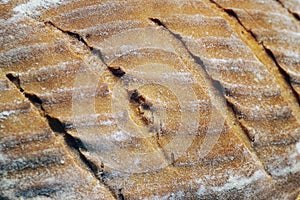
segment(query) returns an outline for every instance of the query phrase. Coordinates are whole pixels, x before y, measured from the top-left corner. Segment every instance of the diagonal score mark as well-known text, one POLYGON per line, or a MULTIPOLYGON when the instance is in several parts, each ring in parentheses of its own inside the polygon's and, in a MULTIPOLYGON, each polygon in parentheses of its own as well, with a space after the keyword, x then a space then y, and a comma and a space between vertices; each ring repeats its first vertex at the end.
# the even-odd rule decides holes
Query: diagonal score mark
MULTIPOLYGON (((120 96, 119 94, 126 93, 126 90, 130 90, 149 85, 155 85, 160 88, 163 87, 168 91, 174 94, 181 108, 185 107, 184 103, 187 101, 191 102, 196 100, 196 97, 192 89, 187 85, 183 85, 183 87, 179 87, 171 78, 162 78, 161 74, 166 74, 163 76, 171 76, 176 72, 170 67, 153 63, 147 63, 147 65, 141 65, 130 71, 114 86, 113 95, 117 101, 113 101, 112 109, 116 112, 121 110, 128 116, 124 119, 130 119, 128 111, 129 109, 128 103, 123 103, 129 100, 125 95, 120 96), (142 82, 132 80, 142 79, 142 82)), ((134 155, 142 160, 152 160, 153 167, 149 166, 144 167, 158 168, 156 166, 160 168, 165 167, 170 164, 170 156, 180 157, 185 150, 187 146, 189 147, 198 128, 198 113, 191 113, 181 111, 181 125, 178 131, 172 140, 168 144, 163 147, 163 153, 159 148, 146 155, 134 155), (163 159, 163 154, 164 152, 169 162, 163 159)), ((135 137, 149 138, 152 136, 150 127, 141 128, 135 125, 133 121, 129 120, 120 120, 120 128, 124 131, 135 137)), ((164 130, 167 119, 167 107, 163 106, 157 107, 155 103, 152 107, 153 126, 159 128, 154 128, 158 134, 163 134, 164 130)), ((162 90, 160 92, 163 96, 162 90)))
MULTIPOLYGON (((273 0, 275 1, 281 5, 286 11, 287 9, 287 13, 288 11, 290 15, 291 14, 296 20, 300 21, 300 17, 298 12, 297 14, 297 11, 293 12, 292 8, 287 5, 285 5, 284 1, 280 0, 273 0)), ((293 8, 296 9, 298 8, 293 8)))
MULTIPOLYGON (((77 120, 79 116, 97 115, 95 107, 95 97, 97 92, 98 82, 99 78, 103 75, 103 71, 95 69, 93 66, 88 65, 90 73, 82 75, 78 74, 75 80, 74 87, 83 89, 73 93, 73 105, 72 109, 74 118, 74 125, 80 135, 84 137, 83 142, 87 143, 87 150, 95 154, 98 160, 105 163, 109 167, 116 170, 132 173, 141 173, 149 171, 154 171, 165 167, 171 164, 172 160, 183 156, 192 143, 198 131, 199 115, 198 111, 190 113, 178 110, 181 114, 179 131, 173 136, 170 142, 161 149, 154 148, 152 152, 133 152, 121 148, 117 144, 117 140, 135 137, 144 138, 148 138, 152 135, 134 123, 128 113, 128 98, 126 91, 148 85, 153 84, 164 87, 175 95, 180 107, 187 107, 184 102, 197 101, 190 82, 181 89, 176 82, 161 78, 163 74, 177 73, 177 71, 167 66, 156 65, 157 63, 149 61, 149 65, 143 66, 135 66, 134 70, 127 71, 114 86, 112 93, 111 110, 115 113, 121 113, 117 119, 117 127, 122 134, 117 137, 112 137, 101 133, 96 129, 88 129, 81 128, 77 120), (129 79, 137 75, 137 70, 141 74, 146 72, 149 80, 142 79, 145 83, 138 83, 129 79), (85 98, 85 95, 94 97, 89 99, 85 98), (149 167, 149 159, 154 162, 149 167)), ((157 28, 136 29, 132 29, 113 36, 105 40, 97 51, 101 52, 105 62, 112 66, 116 60, 123 56, 143 49, 162 50, 174 54, 180 58, 183 64, 182 68, 187 69, 189 68, 183 65, 194 63, 186 51, 178 41, 174 39, 168 31, 155 27, 157 28)), ((200 152, 199 159, 205 157, 211 150, 219 138, 220 133, 223 132, 226 113, 220 113, 220 104, 216 100, 226 102, 221 95, 218 97, 205 86, 199 86, 209 94, 211 103, 211 114, 207 131, 203 143, 200 148, 200 152)), ((160 119, 160 124, 164 124, 165 119, 168 117, 163 107, 160 107, 159 112, 155 113, 160 119)), ((192 77, 193 82, 199 79, 198 75, 188 71, 188 76, 192 77)), ((93 118, 92 124, 96 124, 97 118, 93 118)))

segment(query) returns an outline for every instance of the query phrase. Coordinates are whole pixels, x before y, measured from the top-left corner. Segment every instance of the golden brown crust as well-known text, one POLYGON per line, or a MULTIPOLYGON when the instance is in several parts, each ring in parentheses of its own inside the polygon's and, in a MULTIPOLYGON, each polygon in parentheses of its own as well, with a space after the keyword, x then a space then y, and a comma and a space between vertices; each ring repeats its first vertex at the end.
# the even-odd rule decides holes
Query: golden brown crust
MULTIPOLYGON (((271 52, 282 70, 289 76, 292 86, 299 96, 300 92, 299 87, 299 55, 300 51, 299 44, 299 35, 300 27, 299 22, 280 5, 280 3, 269 1, 258 3, 258 1, 247 1, 239 2, 235 1, 232 3, 229 1, 217 1, 223 8, 233 10, 244 27, 251 32, 259 43, 262 43, 265 48, 271 52)), ((299 4, 292 1, 282 1, 282 3, 290 8, 294 5, 292 9, 296 9, 299 4)))
POLYGON ((0 126, 1 134, 0 145, 1 155, 0 163, 1 171, 0 175, 1 179, 1 187, 0 197, 5 199, 28 198, 35 198, 44 196, 55 199, 68 199, 76 196, 76 199, 100 199, 114 199, 106 188, 102 185, 84 168, 83 164, 77 161, 77 156, 67 149, 66 145, 61 136, 55 136, 51 130, 47 122, 43 119, 35 108, 1 72, 1 86, 0 90, 1 102, 0 111, 1 115, 0 126))
MULTIPOLYGON (((21 146, 27 149, 28 162, 36 163, 40 168, 28 169, 22 165, 15 168, 14 162, 1 165, 6 174, 17 170, 16 175, 5 175, 5 180, 12 177, 23 182, 49 165, 49 176, 60 176, 62 181, 55 185, 44 183, 46 189, 34 190, 35 185, 25 185, 27 190, 13 185, 2 194, 26 197, 47 195, 55 199, 75 192, 75 198, 84 198, 94 191, 89 198, 102 199, 113 198, 107 188, 114 192, 114 197, 130 199, 229 199, 240 198, 245 199, 294 198, 299 190, 299 107, 284 79, 272 69, 276 64, 259 54, 264 51, 254 40, 241 35, 244 29, 209 1, 143 1, 124 1, 67 1, 41 5, 46 9, 27 2, 12 10, 9 6, 13 1, 0 10, 9 10, 0 40, 5 42, 0 51, 0 66, 25 95, 41 108, 41 112, 58 121, 64 133, 83 143, 78 150, 93 172, 106 186, 102 185, 85 169, 80 160, 59 137, 55 137, 43 118, 21 94, 15 87, 14 94, 5 94, 3 109, 21 110, 26 112, 16 118, 24 125, 8 126, 13 123, 9 117, 4 131, 11 130, 11 135, 17 135, 15 140, 3 139, 3 155, 13 155, 15 160, 22 157, 21 146), (25 103, 18 104, 14 103, 15 96, 19 96, 25 103), (31 160, 35 156, 42 158, 36 162, 31 160), (82 182, 73 184, 78 177, 82 182), (36 127, 40 130, 33 134, 36 127), (29 123, 32 117, 35 123, 29 123), (58 148, 49 148, 55 144, 58 148), (35 111, 27 113, 26 109, 35 111)), ((287 41, 299 36, 284 37, 284 42, 278 39, 279 34, 266 22, 273 7, 240 1, 236 3, 222 1, 221 6, 228 7, 237 6, 251 10, 262 25, 257 27, 257 39, 265 44, 268 39, 273 38, 286 48, 287 41), (268 33, 266 38, 261 37, 261 26, 268 33), (253 10, 258 5, 261 10, 257 16, 253 10)), ((12 86, 4 77, 0 84, 4 88, 12 86)), ((286 22, 279 21, 278 27, 286 28, 286 22)), ((286 11, 279 6, 280 13, 286 11)), ((290 15, 291 23, 296 24, 290 15)), ((298 30, 296 25, 290 29, 298 30)), ((291 84, 297 92, 295 84, 291 84)))

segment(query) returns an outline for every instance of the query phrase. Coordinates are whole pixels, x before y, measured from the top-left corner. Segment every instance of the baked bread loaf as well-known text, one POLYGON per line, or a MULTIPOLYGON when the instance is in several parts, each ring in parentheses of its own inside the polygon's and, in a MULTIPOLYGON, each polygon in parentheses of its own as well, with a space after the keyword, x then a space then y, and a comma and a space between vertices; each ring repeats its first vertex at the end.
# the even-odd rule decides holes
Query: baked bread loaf
POLYGON ((300 86, 299 57, 300 28, 298 7, 300 2, 294 1, 257 0, 238 1, 214 0, 188 1, 156 0, 146 1, 128 0, 124 1, 110 0, 25 1, 7 0, 0 3, 1 18, 0 47, 0 199, 232 199, 296 199, 300 191, 300 86))

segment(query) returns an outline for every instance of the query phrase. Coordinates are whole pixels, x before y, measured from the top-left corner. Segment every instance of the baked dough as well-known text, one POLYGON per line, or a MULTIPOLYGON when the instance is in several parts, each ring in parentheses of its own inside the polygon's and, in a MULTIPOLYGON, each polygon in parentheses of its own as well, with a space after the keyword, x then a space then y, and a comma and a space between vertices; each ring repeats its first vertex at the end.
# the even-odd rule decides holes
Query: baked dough
POLYGON ((32 199, 46 198, 53 199, 215 199, 295 199, 299 193, 300 173, 300 121, 298 80, 299 70, 293 63, 299 63, 299 57, 293 56, 293 62, 283 64, 277 51, 299 53, 298 41, 299 21, 276 1, 238 1, 174 1, 170 0, 156 1, 99 1, 23 1, 1 1, 0 64, 1 71, 0 86, 0 134, 0 198, 13 199, 19 198, 32 199), (270 17, 273 12, 280 12, 281 18, 270 17), (261 24, 254 23, 253 18, 261 24), (250 12, 252 19, 247 17, 250 12))

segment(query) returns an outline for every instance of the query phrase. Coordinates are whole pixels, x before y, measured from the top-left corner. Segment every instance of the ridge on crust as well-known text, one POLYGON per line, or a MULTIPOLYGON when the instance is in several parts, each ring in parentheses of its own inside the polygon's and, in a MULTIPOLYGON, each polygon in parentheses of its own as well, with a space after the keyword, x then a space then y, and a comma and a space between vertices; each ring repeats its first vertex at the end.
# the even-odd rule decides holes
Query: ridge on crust
MULTIPOLYGON (((252 33, 256 40, 264 46, 272 55, 279 66, 289 77, 289 79, 293 88, 298 95, 298 100, 300 97, 300 87, 299 85, 300 81, 299 72, 300 74, 299 60, 300 50, 298 42, 300 41, 299 36, 300 26, 299 21, 289 14, 287 10, 283 9, 280 3, 269 0, 264 2, 258 1, 243 1, 242 3, 226 1, 216 1, 219 5, 228 10, 232 10, 240 22, 246 29, 252 33)), ((299 2, 292 2, 294 1, 282 1, 282 4, 287 6, 292 9, 297 9, 299 6, 299 2)))
POLYGON ((83 168, 83 164, 77 161, 77 157, 67 147, 62 137, 54 135, 44 118, 40 116, 39 112, 35 108, 1 72, 0 81, 1 82, 0 93, 1 102, 0 109, 0 132, 1 134, 0 141, 0 198, 6 199, 47 197, 54 199, 72 199, 76 196, 76 199, 100 199, 114 199, 110 192, 93 177, 88 171, 83 168))
MULTIPOLYGON (((62 129, 77 139, 81 145, 80 152, 91 165, 96 176, 120 198, 136 199, 175 198, 207 199, 250 198, 266 199, 272 197, 293 199, 299 189, 299 153, 297 149, 299 141, 299 122, 287 98, 283 93, 278 80, 243 41, 223 16, 206 1, 146 1, 141 6, 140 1, 67 1, 52 8, 40 8, 33 15, 28 12, 17 22, 10 20, 5 21, 4 40, 7 44, 0 48, 0 66, 6 73, 19 78, 20 85, 25 93, 32 94, 39 98, 46 113, 61 122, 62 129)), ((296 38, 298 34, 292 34, 283 41, 296 38)), ((4 168, 7 172, 13 166, 5 164, 4 168)), ((51 162, 60 154, 51 154, 51 162)), ((43 145, 37 155, 42 156, 43 145)), ((43 136, 38 136, 32 140, 40 140, 43 136)), ((19 145, 17 140, 9 146, 19 145)), ((278 40, 277 35, 273 35, 274 40, 278 40)), ((77 157, 71 161, 78 162, 77 157)), ((249 6, 241 2, 241 6, 249 6)), ((30 158, 35 155, 28 153, 30 158)))

